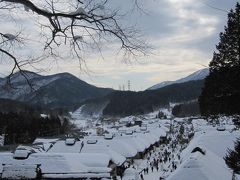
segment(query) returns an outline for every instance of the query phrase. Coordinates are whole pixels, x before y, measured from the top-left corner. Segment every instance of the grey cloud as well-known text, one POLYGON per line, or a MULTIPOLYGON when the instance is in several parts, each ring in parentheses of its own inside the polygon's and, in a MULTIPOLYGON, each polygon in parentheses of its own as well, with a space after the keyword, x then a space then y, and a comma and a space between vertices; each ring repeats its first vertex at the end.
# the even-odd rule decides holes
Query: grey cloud
MULTIPOLYGON (((157 76, 161 71, 164 65, 169 66, 162 74, 160 79, 164 81, 164 76, 169 80, 171 80, 166 72, 168 71, 172 79, 177 79, 178 77, 185 68, 189 72, 201 67, 196 65, 196 63, 203 62, 203 64, 210 60, 214 49, 219 40, 218 35, 223 29, 227 19, 227 14, 221 11, 208 7, 206 3, 221 9, 228 10, 234 7, 236 0, 192 0, 192 2, 183 0, 176 1, 177 3, 182 2, 181 6, 174 8, 170 1, 171 0, 139 0, 141 6, 146 13, 140 12, 137 10, 132 11, 133 4, 133 0, 110 0, 111 4, 108 5, 117 9, 123 9, 119 11, 123 14, 127 12, 126 16, 120 17, 121 23, 127 26, 135 24, 145 34, 145 38, 154 46, 156 55, 151 55, 142 58, 147 60, 144 66, 135 65, 135 71, 128 70, 126 74, 126 68, 120 67, 121 65, 113 63, 101 62, 97 61, 98 57, 94 57, 87 62, 91 62, 90 67, 97 72, 99 72, 97 76, 101 77, 101 83, 108 85, 112 83, 108 78, 102 78, 102 74, 107 76, 116 75, 122 78, 137 76, 142 72, 141 79, 148 72, 154 71, 154 76, 157 76), (212 18, 212 24, 211 21, 206 24, 201 24, 198 18, 212 18), (189 13, 187 17, 181 17, 178 11, 183 9, 184 13, 189 13), (205 34, 208 27, 214 28, 209 34, 205 34), (154 69, 154 65, 158 67, 154 69), (191 18, 191 12, 193 15, 191 18), (184 64, 181 66, 178 64, 184 64)), ((29 31, 34 23, 24 20, 28 17, 24 14, 20 14, 19 23, 30 32, 33 33, 29 38, 36 36, 38 32, 38 28, 35 28, 34 31, 29 31)), ((109 61, 114 61, 114 55, 107 55, 114 48, 105 48, 103 53, 107 54, 106 59, 109 61)), ((63 66, 62 71, 69 71, 78 73, 77 66, 75 70, 71 67, 65 67, 63 66)), ((8 23, 0 21, 0 22, 5 24, 4 30, 8 29, 12 30, 12 27, 8 23)), ((37 51, 40 47, 34 44, 31 50, 37 51)), ((28 55, 30 50, 23 50, 22 53, 25 51, 28 55)), ((140 83, 150 85, 147 81, 140 83)), ((96 77, 96 83, 99 83, 96 77)))

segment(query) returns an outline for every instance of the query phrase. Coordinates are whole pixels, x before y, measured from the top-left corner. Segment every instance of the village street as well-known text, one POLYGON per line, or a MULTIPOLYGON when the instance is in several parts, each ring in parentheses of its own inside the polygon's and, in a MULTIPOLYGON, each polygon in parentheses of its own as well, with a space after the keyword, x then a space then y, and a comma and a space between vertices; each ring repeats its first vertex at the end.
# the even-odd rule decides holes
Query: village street
POLYGON ((164 144, 159 145, 159 147, 155 147, 149 152, 147 154, 144 158, 145 159, 135 160, 133 166, 138 170, 140 179, 147 180, 152 180, 157 178, 158 176, 158 179, 164 179, 168 177, 178 166, 180 163, 180 154, 183 149, 183 147, 187 147, 187 143, 181 144, 178 138, 182 138, 183 134, 179 135, 180 130, 179 132, 180 127, 178 124, 174 130, 174 133, 169 134, 168 136, 168 140, 169 141, 164 144))

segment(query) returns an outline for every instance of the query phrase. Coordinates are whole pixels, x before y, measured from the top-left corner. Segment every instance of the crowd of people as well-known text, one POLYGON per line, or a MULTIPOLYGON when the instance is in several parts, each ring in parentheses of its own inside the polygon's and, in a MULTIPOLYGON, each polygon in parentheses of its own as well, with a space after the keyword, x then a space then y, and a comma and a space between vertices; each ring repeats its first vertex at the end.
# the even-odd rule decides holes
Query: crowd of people
POLYGON ((151 150, 147 152, 144 159, 145 159, 145 167, 141 170, 140 175, 140 179, 143 180, 151 173, 158 173, 159 175, 159 180, 163 180, 170 172, 172 172, 177 169, 177 168, 180 163, 181 159, 180 154, 182 150, 186 147, 189 140, 189 139, 185 142, 184 143, 179 139, 183 137, 179 135, 179 130, 180 129, 176 128, 174 133, 170 134, 169 135, 166 142, 158 146, 154 146, 151 150))

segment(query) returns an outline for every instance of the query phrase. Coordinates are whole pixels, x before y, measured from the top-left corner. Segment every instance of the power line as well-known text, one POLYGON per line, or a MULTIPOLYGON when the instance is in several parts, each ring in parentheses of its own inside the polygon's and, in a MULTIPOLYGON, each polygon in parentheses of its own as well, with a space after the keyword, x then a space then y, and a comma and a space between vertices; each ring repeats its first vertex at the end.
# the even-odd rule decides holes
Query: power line
POLYGON ((224 12, 228 13, 230 12, 224 9, 219 8, 211 5, 207 3, 202 2, 203 4, 213 9, 224 12))

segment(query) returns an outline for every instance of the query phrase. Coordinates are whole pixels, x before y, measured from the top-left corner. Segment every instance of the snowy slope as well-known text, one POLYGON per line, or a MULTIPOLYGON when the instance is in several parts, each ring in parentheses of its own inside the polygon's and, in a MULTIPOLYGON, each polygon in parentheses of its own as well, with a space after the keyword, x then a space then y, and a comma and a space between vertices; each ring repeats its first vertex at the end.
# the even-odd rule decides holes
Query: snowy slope
POLYGON ((18 72, 12 75, 11 78, 10 77, 12 83, 20 83, 20 82, 22 83, 26 81, 26 78, 30 80, 32 80, 36 78, 40 78, 42 76, 38 74, 33 72, 27 71, 23 71, 23 73, 18 72))
POLYGON ((80 103, 83 101, 88 99, 101 97, 113 91, 111 89, 103 88, 99 88, 95 86, 89 84, 68 73, 63 73, 52 75, 44 76, 28 71, 24 71, 24 76, 19 72, 14 74, 10 79, 11 87, 7 86, 6 85, 7 78, 0 80, 0 98, 5 99, 17 100, 18 101, 25 102, 36 105, 47 105, 54 108, 57 107, 70 107, 80 103), (32 90, 28 83, 28 81, 32 86, 32 90))
POLYGON ((37 90, 42 87, 45 86, 58 79, 61 77, 60 75, 44 76, 39 75, 35 73, 27 71, 24 71, 24 76, 22 75, 18 72, 13 75, 10 79, 10 81, 12 85, 13 88, 11 88, 5 89, 4 86, 6 83, 6 78, 1 81, 0 82, 0 98, 7 99, 17 100, 21 101, 25 101, 25 100, 31 92, 32 90, 27 82, 27 80, 30 82, 34 90, 37 90))
POLYGON ((147 89, 148 90, 153 90, 161 88, 172 84, 180 83, 189 82, 187 81, 201 80, 205 78, 209 73, 209 69, 207 68, 203 69, 202 69, 195 72, 186 77, 179 79, 175 81, 165 81, 155 85, 147 89))
POLYGON ((89 103, 85 104, 80 107, 75 111, 71 114, 72 122, 74 124, 79 128, 83 128, 84 127, 89 126, 95 122, 101 117, 103 113, 103 109, 105 108, 108 103, 107 101, 102 101, 104 102, 96 103, 89 103))

